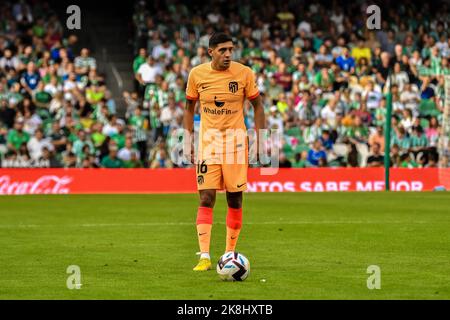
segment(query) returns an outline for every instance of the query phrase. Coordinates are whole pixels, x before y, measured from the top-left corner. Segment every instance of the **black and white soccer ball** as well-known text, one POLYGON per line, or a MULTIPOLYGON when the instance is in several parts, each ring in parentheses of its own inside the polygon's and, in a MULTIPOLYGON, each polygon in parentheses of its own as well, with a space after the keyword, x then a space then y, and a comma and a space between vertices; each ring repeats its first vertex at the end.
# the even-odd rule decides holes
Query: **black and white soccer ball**
POLYGON ((222 280, 227 281, 241 281, 245 280, 248 276, 250 272, 250 265, 249 261, 243 254, 236 252, 226 252, 219 260, 217 266, 217 272, 222 280))

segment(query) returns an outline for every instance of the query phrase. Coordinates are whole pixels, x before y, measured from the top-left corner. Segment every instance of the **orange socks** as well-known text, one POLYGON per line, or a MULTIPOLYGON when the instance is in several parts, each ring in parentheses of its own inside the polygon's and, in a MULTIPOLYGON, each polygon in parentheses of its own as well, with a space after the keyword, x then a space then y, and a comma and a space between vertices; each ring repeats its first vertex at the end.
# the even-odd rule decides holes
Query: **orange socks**
POLYGON ((198 210, 196 223, 197 227, 198 238, 200 250, 201 253, 209 253, 210 249, 210 245, 211 233, 213 218, 213 209, 206 207, 199 207, 198 210))
MULTIPOLYGON (((203 254, 209 254, 210 248, 211 233, 213 220, 213 209, 206 207, 199 207, 197 214, 197 221, 196 219, 198 237, 200 252, 203 254)), ((242 225, 242 208, 236 209, 232 208, 228 208, 228 211, 226 219, 227 232, 226 239, 226 252, 235 251, 236 246, 241 229, 242 225)))
POLYGON ((226 219, 227 230, 226 243, 226 248, 225 252, 235 251, 236 246, 238 238, 242 225, 242 208, 236 209, 232 208, 228 208, 228 211, 226 219))

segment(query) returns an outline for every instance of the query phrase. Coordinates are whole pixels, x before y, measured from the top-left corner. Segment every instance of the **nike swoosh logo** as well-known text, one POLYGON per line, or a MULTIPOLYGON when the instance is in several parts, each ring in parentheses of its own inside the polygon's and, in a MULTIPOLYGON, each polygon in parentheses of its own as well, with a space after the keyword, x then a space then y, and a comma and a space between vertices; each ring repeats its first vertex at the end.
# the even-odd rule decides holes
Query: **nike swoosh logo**
POLYGON ((202 86, 202 89, 207 89, 209 87, 202 86))
POLYGON ((247 183, 244 183, 240 185, 237 185, 237 188, 239 188, 245 185, 247 183))
POLYGON ((206 232, 204 233, 200 233, 197 235, 201 236, 206 234, 206 232))
POLYGON ((236 237, 231 237, 232 240, 236 239, 236 237))

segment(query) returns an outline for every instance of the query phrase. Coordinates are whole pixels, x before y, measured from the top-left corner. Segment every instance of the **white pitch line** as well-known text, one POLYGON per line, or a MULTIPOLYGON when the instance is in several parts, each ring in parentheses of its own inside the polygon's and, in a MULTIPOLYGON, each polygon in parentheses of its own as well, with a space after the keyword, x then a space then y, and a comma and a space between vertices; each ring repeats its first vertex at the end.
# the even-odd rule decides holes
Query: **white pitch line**
MULTIPOLYGON (((11 228, 29 228, 62 227, 78 227, 82 228, 84 227, 88 228, 103 227, 128 227, 126 226, 134 227, 157 226, 191 226, 195 225, 195 221, 191 222, 171 222, 137 223, 125 223, 101 224, 103 223, 95 224, 76 224, 46 225, 30 224, 4 225, 0 224, 0 228, 6 229, 11 228)), ((280 220, 278 221, 254 222, 244 222, 244 225, 292 225, 315 224, 416 224, 439 223, 450 223, 450 221, 355 221, 304 221, 286 221, 280 220)), ((213 224, 225 224, 225 222, 216 222, 213 224)))

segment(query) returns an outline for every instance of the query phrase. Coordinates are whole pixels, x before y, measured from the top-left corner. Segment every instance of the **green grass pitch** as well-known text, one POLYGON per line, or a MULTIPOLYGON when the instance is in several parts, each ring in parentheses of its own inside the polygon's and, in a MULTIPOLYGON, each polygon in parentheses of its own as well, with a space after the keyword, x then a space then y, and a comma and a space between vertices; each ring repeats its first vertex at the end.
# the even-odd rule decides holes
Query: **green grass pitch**
MULTIPOLYGON (((0 197, 0 299, 450 299, 450 193, 384 193, 310 193, 244 194, 244 223, 237 249, 249 258, 252 272, 245 282, 221 282, 215 270, 195 274, 192 270, 198 258, 195 254, 198 249, 195 227, 197 195, 124 195, 10 196, 0 197), (65 272, 69 265, 79 265, 81 272, 81 290, 69 290, 65 284, 69 275, 65 272), (381 290, 368 290, 367 285, 368 265, 378 265, 381 270, 381 290)), ((226 208, 225 195, 220 193, 216 203, 211 251, 213 262, 217 261, 225 248, 225 222, 226 208)))

